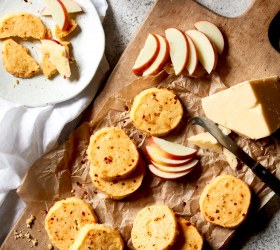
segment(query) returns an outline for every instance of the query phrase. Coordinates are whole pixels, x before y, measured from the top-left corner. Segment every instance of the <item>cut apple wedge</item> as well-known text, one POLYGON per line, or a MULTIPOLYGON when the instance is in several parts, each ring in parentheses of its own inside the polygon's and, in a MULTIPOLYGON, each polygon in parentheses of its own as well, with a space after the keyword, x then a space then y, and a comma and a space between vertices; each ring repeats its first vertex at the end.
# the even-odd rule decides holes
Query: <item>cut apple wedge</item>
POLYGON ((192 161, 182 166, 176 167, 172 166, 174 167, 168 167, 157 163, 152 161, 151 162, 155 167, 161 171, 166 172, 177 173, 182 172, 193 169, 198 162, 198 160, 192 160, 192 161))
MULTIPOLYGON (((71 0, 61 0, 61 1, 65 7, 68 13, 75 13, 82 12, 82 8, 75 2, 71 0)), ((43 7, 45 8, 41 11, 41 15, 46 16, 52 15, 51 14, 51 12, 47 9, 49 8, 43 7)))
POLYGON ((181 178, 185 176, 191 172, 192 170, 193 169, 178 173, 172 173, 161 171, 154 166, 155 165, 149 164, 148 166, 150 171, 156 176, 164 179, 169 179, 169 180, 181 178))
POLYGON ((158 38, 159 42, 159 52, 154 62, 143 72, 143 76, 150 75, 155 75, 161 71, 162 70, 169 59, 169 47, 166 38, 160 35, 154 35, 158 38))
POLYGON ((186 147, 177 143, 170 142, 166 140, 160 138, 154 137, 150 137, 148 141, 148 144, 152 149, 155 153, 162 157, 171 159, 176 160, 185 160, 189 158, 193 158, 196 154, 196 150, 192 148, 186 147))
POLYGON ((190 75, 193 75, 197 67, 198 63, 198 54, 195 46, 193 42, 189 36, 187 34, 186 36, 188 41, 189 47, 189 55, 188 62, 186 66, 187 69, 190 75))
POLYGON ((150 159, 155 162, 162 165, 166 166, 175 167, 182 166, 192 161, 193 159, 194 158, 190 158, 183 160, 176 160, 168 158, 163 157, 159 155, 153 150, 151 146, 146 146, 146 150, 150 159))
POLYGON ((219 54, 223 54, 222 53, 224 49, 224 38, 219 28, 214 24, 208 21, 199 21, 194 24, 195 28, 199 31, 205 34, 215 46, 219 54))
POLYGON ((209 75, 211 73, 213 69, 215 69, 217 62, 217 53, 215 48, 211 43, 207 36, 205 35, 201 32, 197 30, 190 30, 186 31, 186 33, 192 40, 197 50, 198 54, 198 59, 209 75))
POLYGON ((70 24, 70 22, 66 8, 62 2, 60 1, 62 0, 45 0, 46 7, 51 14, 55 22, 59 27, 62 31, 68 30, 67 29, 70 24))
POLYGON ((178 75, 182 73, 182 72, 186 67, 188 60, 188 56, 189 52, 188 43, 186 36, 181 30, 174 28, 170 28, 166 30, 165 29, 165 33, 169 46, 171 60, 174 68, 175 74, 178 75))
POLYGON ((157 36, 152 34, 149 34, 147 38, 144 46, 140 52, 138 56, 132 69, 133 73, 137 75, 141 75, 155 60, 158 55, 160 48, 160 44, 157 36))
POLYGON ((49 58, 50 62, 54 65, 60 74, 64 77, 69 77, 71 76, 71 72, 69 62, 68 54, 66 49, 59 41, 52 39, 42 39, 41 41, 41 45, 37 45, 43 54, 49 54, 49 58))

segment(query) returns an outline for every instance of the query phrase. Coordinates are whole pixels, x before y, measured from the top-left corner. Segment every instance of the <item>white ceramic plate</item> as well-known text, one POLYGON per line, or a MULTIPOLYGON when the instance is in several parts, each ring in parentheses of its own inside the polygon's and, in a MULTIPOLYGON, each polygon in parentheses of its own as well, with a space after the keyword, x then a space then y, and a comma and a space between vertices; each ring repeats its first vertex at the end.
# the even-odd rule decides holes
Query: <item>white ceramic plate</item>
MULTIPOLYGON (((91 81, 98 67, 104 52, 105 44, 104 32, 98 15, 95 8, 90 0, 74 0, 82 7, 83 12, 77 15, 75 19, 78 23, 78 27, 75 36, 71 37, 71 41, 73 49, 73 55, 76 61, 76 66, 71 67, 72 73, 71 78, 65 79, 59 75, 49 81, 42 73, 30 79, 22 79, 16 78, 5 71, 2 62, 0 58, 0 97, 15 102, 32 107, 48 105, 68 100, 80 93, 91 81), (17 79, 19 80, 19 84, 15 84, 17 79)), ((27 3, 23 0, 0 0, 0 17, 12 12, 28 12, 39 16, 41 11, 44 7, 44 0, 33 0, 32 3, 27 3)), ((40 63, 41 54, 35 45, 41 42, 35 40, 31 42, 20 40, 20 43, 29 48, 32 56, 40 63)), ((46 17, 40 16, 47 27, 54 31, 55 24, 51 17, 46 17)))

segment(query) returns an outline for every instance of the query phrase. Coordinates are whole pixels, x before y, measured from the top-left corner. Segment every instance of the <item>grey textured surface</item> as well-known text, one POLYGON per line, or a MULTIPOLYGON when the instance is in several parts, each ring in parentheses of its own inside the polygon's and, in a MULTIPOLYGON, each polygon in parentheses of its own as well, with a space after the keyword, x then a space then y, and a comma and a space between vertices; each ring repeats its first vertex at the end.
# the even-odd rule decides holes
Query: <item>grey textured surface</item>
MULTIPOLYGON (((106 37, 106 55, 110 65, 113 68, 130 40, 134 37, 142 22, 155 2, 155 0, 124 0, 120 1, 114 0, 107 0, 109 5, 107 15, 104 21, 104 26, 106 37)), ((241 249, 244 250, 255 250, 259 249, 272 250, 276 250, 280 249, 280 197, 273 197, 265 207, 254 216, 245 222, 238 230, 230 244, 228 249, 233 250, 241 249)), ((199 3, 219 14, 230 17, 235 17, 243 14, 250 5, 253 0, 198 0, 199 3)))

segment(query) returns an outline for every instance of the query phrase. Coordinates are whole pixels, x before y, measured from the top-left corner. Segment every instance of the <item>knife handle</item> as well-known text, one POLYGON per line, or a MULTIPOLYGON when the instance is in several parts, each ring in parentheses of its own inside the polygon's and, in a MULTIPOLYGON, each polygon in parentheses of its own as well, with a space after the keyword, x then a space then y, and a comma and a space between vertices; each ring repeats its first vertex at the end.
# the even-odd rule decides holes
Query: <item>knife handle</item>
POLYGON ((280 197, 280 180, 268 170, 260 164, 259 163, 255 165, 256 166, 252 168, 252 170, 256 175, 258 177, 265 183, 266 183, 269 188, 273 191, 280 197))

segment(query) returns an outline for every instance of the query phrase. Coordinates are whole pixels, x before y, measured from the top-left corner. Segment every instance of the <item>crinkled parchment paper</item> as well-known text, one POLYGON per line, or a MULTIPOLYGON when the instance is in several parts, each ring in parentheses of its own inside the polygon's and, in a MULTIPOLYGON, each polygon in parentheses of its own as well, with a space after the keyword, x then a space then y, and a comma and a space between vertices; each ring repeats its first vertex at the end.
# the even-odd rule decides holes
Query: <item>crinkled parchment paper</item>
MULTIPOLYGON (((100 222, 112 225, 120 230, 123 238, 128 243, 128 248, 132 248, 130 237, 131 228, 135 215, 141 208, 154 203, 164 203, 174 210, 176 214, 185 217, 195 224, 214 250, 224 247, 232 235, 234 231, 210 224, 202 218, 199 208, 199 198, 204 186, 217 176, 225 173, 237 176, 250 184, 259 199, 259 204, 265 204, 271 197, 271 193, 252 173, 247 167, 241 164, 237 170, 232 170, 223 155, 200 149, 198 151, 200 163, 187 177, 176 181, 167 181, 153 176, 148 170, 140 189, 129 197, 121 201, 114 201, 108 198, 93 186, 88 175, 89 164, 86 153, 90 135, 103 126, 115 126, 122 127, 138 146, 143 156, 146 136, 135 129, 129 119, 129 110, 135 95, 147 88, 154 87, 169 88, 176 92, 185 108, 184 117, 179 127, 163 138, 187 145, 187 137, 204 131, 200 127, 187 125, 190 117, 204 115, 201 105, 201 98, 226 88, 217 75, 213 74, 211 76, 194 79, 182 75, 177 77, 172 74, 168 75, 165 71, 154 77, 140 78, 109 99, 100 112, 90 123, 85 123, 74 132, 66 143, 44 156, 31 166, 18 192, 27 205, 42 223, 46 213, 51 205, 56 201, 66 197, 73 196, 81 197, 90 202, 97 213, 100 222)), ((279 143, 277 135, 258 141, 254 141, 236 136, 233 137, 241 147, 262 164, 269 168, 274 173, 280 164, 279 143)))

